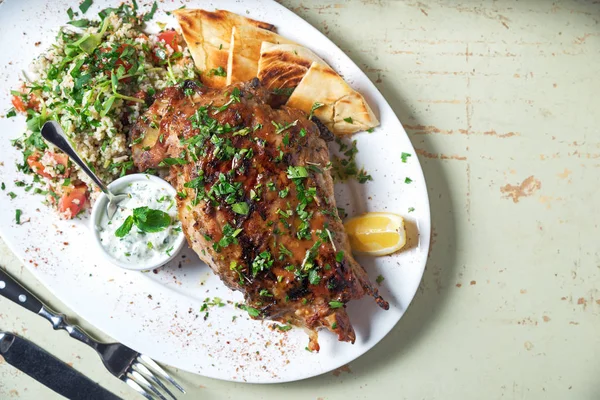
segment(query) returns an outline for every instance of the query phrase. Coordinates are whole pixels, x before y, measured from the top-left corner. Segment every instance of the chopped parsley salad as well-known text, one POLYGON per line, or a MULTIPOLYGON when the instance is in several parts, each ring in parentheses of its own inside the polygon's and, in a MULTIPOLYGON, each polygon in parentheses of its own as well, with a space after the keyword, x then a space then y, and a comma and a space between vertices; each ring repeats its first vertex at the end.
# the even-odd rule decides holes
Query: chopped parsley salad
POLYGON ((7 113, 8 118, 22 113, 26 118, 27 128, 22 137, 12 141, 12 145, 22 152, 23 158, 17 169, 33 177, 31 181, 18 183, 37 194, 43 195, 46 202, 58 210, 63 218, 72 219, 89 206, 97 194, 88 177, 62 153, 44 141, 40 132, 42 125, 49 120, 55 120, 62 126, 76 150, 93 171, 102 179, 108 182, 133 170, 128 134, 131 126, 153 101, 154 97, 160 90, 187 80, 198 80, 199 76, 183 39, 175 30, 164 30, 155 35, 144 33, 145 23, 152 18, 157 8, 156 2, 148 13, 141 13, 136 2, 102 10, 97 17, 85 14, 92 1, 87 1, 81 4, 79 11, 67 10, 69 22, 61 28, 52 46, 35 60, 31 69, 34 74, 27 73, 19 89, 11 91, 13 107, 7 113))

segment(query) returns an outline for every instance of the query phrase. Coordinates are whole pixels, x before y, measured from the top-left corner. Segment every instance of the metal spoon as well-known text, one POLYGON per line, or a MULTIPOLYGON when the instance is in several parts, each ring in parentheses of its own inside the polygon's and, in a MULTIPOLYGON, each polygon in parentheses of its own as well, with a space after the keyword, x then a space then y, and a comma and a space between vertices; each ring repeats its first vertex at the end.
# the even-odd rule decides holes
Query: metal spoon
POLYGON ((66 135, 60 125, 54 121, 48 121, 43 126, 41 130, 41 134, 43 138, 57 147, 70 157, 94 182, 108 198, 109 202, 107 206, 107 215, 110 221, 117 210, 117 204, 129 196, 125 194, 114 195, 108 188, 90 169, 82 159, 78 155, 71 145, 66 135))

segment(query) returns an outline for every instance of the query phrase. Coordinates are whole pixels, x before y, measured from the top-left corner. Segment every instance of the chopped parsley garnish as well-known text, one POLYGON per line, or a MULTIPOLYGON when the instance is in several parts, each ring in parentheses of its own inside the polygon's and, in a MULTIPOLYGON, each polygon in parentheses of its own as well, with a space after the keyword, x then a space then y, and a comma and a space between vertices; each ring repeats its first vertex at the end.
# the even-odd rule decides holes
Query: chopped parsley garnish
POLYGON ((373 179, 371 175, 366 173, 367 172, 361 169, 358 173, 357 175, 357 179, 359 183, 363 184, 367 182, 368 181, 372 181, 373 179))
POLYGON ((203 171, 199 171, 202 173, 199 176, 189 181, 184 184, 184 187, 188 188, 197 189, 202 189, 203 187, 203 179, 204 181, 203 171))
POLYGON ((233 204, 239 202, 243 194, 242 186, 242 182, 235 182, 233 183, 229 182, 226 174, 221 173, 218 180, 210 189, 208 193, 209 198, 216 196, 220 198, 227 204, 233 204))
POLYGON ((306 211, 306 207, 313 201, 316 194, 316 188, 313 187, 305 188, 300 180, 296 179, 294 182, 296 186, 297 196, 299 202, 296 208, 296 213, 301 221, 297 228, 296 236, 300 239, 310 240, 312 236, 309 220, 312 218, 313 212, 306 211))
POLYGON ((20 225, 21 223, 22 210, 20 209, 16 209, 15 215, 15 219, 17 224, 20 225))
POLYGON ((215 297, 211 300, 209 297, 205 298, 201 307, 200 310, 202 312, 206 311, 209 307, 217 306, 220 307, 224 307, 226 303, 223 303, 221 298, 217 297, 215 297))
POLYGON ((267 249, 257 255, 252 263, 252 275, 255 277, 259 272, 270 269, 274 262, 273 258, 271 254, 267 249))
POLYGON ((225 305, 219 297, 214 297, 212 301, 209 297, 205 298, 202 305, 200 309, 200 312, 205 312, 205 314, 203 319, 206 321, 209 315, 208 308, 213 306, 224 307, 225 305))
POLYGON ((367 130, 368 133, 373 133, 374 132, 374 128, 370 128, 368 129, 367 130))
POLYGON ((188 162, 183 158, 164 158, 159 164, 159 166, 165 166, 180 165, 184 165, 188 162))
POLYGON ((79 6, 80 11, 85 14, 92 4, 93 2, 93 0, 84 0, 79 6))
POLYGON ((241 305, 238 307, 248 312, 248 314, 252 317, 257 317, 260 315, 260 311, 258 309, 245 305, 241 305))
POLYGON ((6 188, 5 184, 3 181, 0 186, 1 190, 5 190, 6 188))
POLYGON ((83 28, 87 27, 90 25, 90 21, 86 19, 82 19, 78 20, 73 20, 66 22, 69 24, 76 27, 83 28))
POLYGON ((280 198, 284 198, 288 196, 289 192, 289 187, 287 187, 279 191, 279 196, 280 198))
POLYGON ((243 215, 247 215, 249 211, 249 207, 247 203, 243 202, 239 202, 232 205, 232 209, 235 213, 243 215))
POLYGON ((382 275, 378 275, 376 279, 376 282, 379 286, 385 279, 382 275))
POLYGON ((291 179, 300 179, 308 177, 308 172, 306 168, 302 166, 289 166, 287 172, 287 177, 291 179))
POLYGON ((293 255, 293 253, 287 249, 284 245, 280 243, 279 248, 279 259, 280 261, 284 259, 284 257, 292 257, 293 255))
POLYGON ((211 69, 208 74, 210 76, 214 75, 217 76, 226 77, 227 75, 226 71, 225 70, 222 66, 219 66, 219 67, 215 69, 211 69))
POLYGON ((149 21, 153 18, 155 13, 157 10, 158 6, 156 0, 153 4, 151 9, 150 12, 149 12, 143 16, 143 20, 145 21, 149 21))
POLYGON ((332 169, 332 175, 337 179, 343 181, 349 178, 356 178, 358 182, 363 184, 373 179, 363 168, 359 169, 355 159, 358 152, 356 139, 354 140, 350 146, 342 141, 339 138, 335 140, 339 147, 339 151, 343 154, 343 158, 334 154, 331 165, 332 169))
POLYGON ((273 295, 266 289, 261 289, 259 293, 260 296, 267 297, 273 297, 273 295))
POLYGON ((408 210, 409 214, 410 212, 414 212, 415 210, 415 208, 414 207, 410 207, 408 210))
POLYGON ((221 249, 227 247, 231 244, 238 244, 237 236, 242 232, 242 228, 235 229, 228 224, 223 227, 223 235, 219 242, 213 243, 213 247, 217 253, 221 249))
POLYGON ((412 181, 412 179, 408 177, 405 178, 405 183, 408 184, 410 184, 412 181))
POLYGON ((409 153, 402 152, 401 157, 402 162, 405 163, 407 162, 408 157, 409 157, 412 155, 409 153))
POLYGON ((238 130, 233 133, 233 136, 245 136, 249 134, 250 132, 250 128, 246 127, 243 128, 238 130))
POLYGON ((272 125, 276 128, 275 134, 280 134, 286 130, 297 125, 298 121, 299 120, 294 120, 293 122, 286 124, 281 124, 274 121, 271 121, 272 125))
POLYGON ((342 262, 344 258, 344 252, 342 251, 340 251, 336 253, 335 258, 337 262, 342 262))
POLYGON ((16 109, 15 111, 14 107, 11 107, 8 111, 6 115, 6 118, 10 118, 16 116, 16 109))
POLYGON ((314 285, 318 285, 320 283, 321 279, 321 278, 318 273, 317 269, 311 269, 308 275, 309 281, 309 282, 314 285))
POLYGON ((166 213, 160 210, 151 209, 146 206, 135 208, 132 215, 127 217, 123 223, 115 232, 115 236, 121 238, 128 234, 134 225, 142 232, 149 233, 159 232, 167 228, 171 223, 171 217, 166 213))
POLYGON ((353 124, 353 120, 352 117, 346 117, 348 118, 344 118, 343 120, 348 123, 353 124))
POLYGON ((310 112, 308 116, 308 119, 310 119, 312 118, 315 111, 319 108, 323 107, 325 105, 322 103, 318 102, 314 102, 311 108, 310 112))
POLYGON ((292 329, 292 326, 290 325, 276 325, 277 329, 279 329, 281 331, 288 331, 292 329))
POLYGON ((240 99, 240 89, 237 87, 235 87, 230 95, 230 99, 234 102, 240 103, 238 102, 242 101, 240 99))
POLYGON ((333 324, 331 326, 332 329, 337 329, 338 325, 337 326, 337 322, 333 322, 333 324))
POLYGON ((12 198, 10 199, 13 199, 17 197, 17 195, 13 192, 12 191, 6 194, 10 197, 12 198))
POLYGON ((330 301, 329 304, 330 308, 335 309, 343 307, 344 303, 343 303, 339 301, 330 301))
POLYGON ((231 270, 237 273, 239 280, 240 285, 243 285, 244 283, 244 276, 241 270, 242 266, 242 265, 237 264, 237 262, 235 261, 231 261, 230 266, 230 270, 231 270))

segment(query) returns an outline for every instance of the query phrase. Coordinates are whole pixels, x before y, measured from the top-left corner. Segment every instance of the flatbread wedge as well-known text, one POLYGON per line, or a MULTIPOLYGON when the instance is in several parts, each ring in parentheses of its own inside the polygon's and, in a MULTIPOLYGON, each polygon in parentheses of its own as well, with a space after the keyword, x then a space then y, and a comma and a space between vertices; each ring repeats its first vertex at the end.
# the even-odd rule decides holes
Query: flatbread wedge
POLYGON ((305 75, 287 101, 286 105, 310 113, 311 109, 316 108, 312 114, 320 119, 336 136, 345 136, 360 131, 375 127, 380 123, 362 95, 353 89, 329 66, 313 62, 305 75))
POLYGON ((302 46, 294 44, 276 44, 267 42, 263 42, 261 48, 257 75, 263 85, 271 90, 279 88, 279 92, 286 92, 280 89, 292 89, 296 87, 302 79, 314 61, 323 65, 327 65, 324 61, 313 52, 302 46))
POLYGON ((251 25, 239 25, 232 28, 230 40, 227 69, 227 85, 234 83, 247 81, 257 76, 259 59, 261 54, 261 47, 263 42, 269 42, 279 44, 285 43, 290 44, 295 43, 273 32, 251 25))
POLYGON ((200 9, 180 9, 173 12, 181 28, 185 40, 189 48, 196 67, 202 72, 201 80, 205 85, 217 88, 221 88, 226 85, 226 79, 227 63, 232 30, 234 26, 253 26, 267 31, 275 29, 273 25, 244 17, 224 10, 208 11, 200 9))

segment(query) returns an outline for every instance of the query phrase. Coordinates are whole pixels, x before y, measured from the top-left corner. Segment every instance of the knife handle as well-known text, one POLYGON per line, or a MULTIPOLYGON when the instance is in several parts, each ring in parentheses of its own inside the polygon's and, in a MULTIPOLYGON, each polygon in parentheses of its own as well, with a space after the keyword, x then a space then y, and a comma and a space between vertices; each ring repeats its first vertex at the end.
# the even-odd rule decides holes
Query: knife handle
POLYGON ((22 286, 9 275, 4 270, 0 269, 0 294, 10 300, 37 314, 42 309, 43 305, 35 296, 22 286))
POLYGON ((0 269, 0 295, 1 295, 16 303, 41 316, 48 320, 52 325, 55 330, 65 329, 70 336, 84 343, 97 350, 99 345, 98 342, 93 339, 80 328, 69 324, 64 315, 55 312, 47 307, 30 292, 22 286, 2 269, 0 269))

